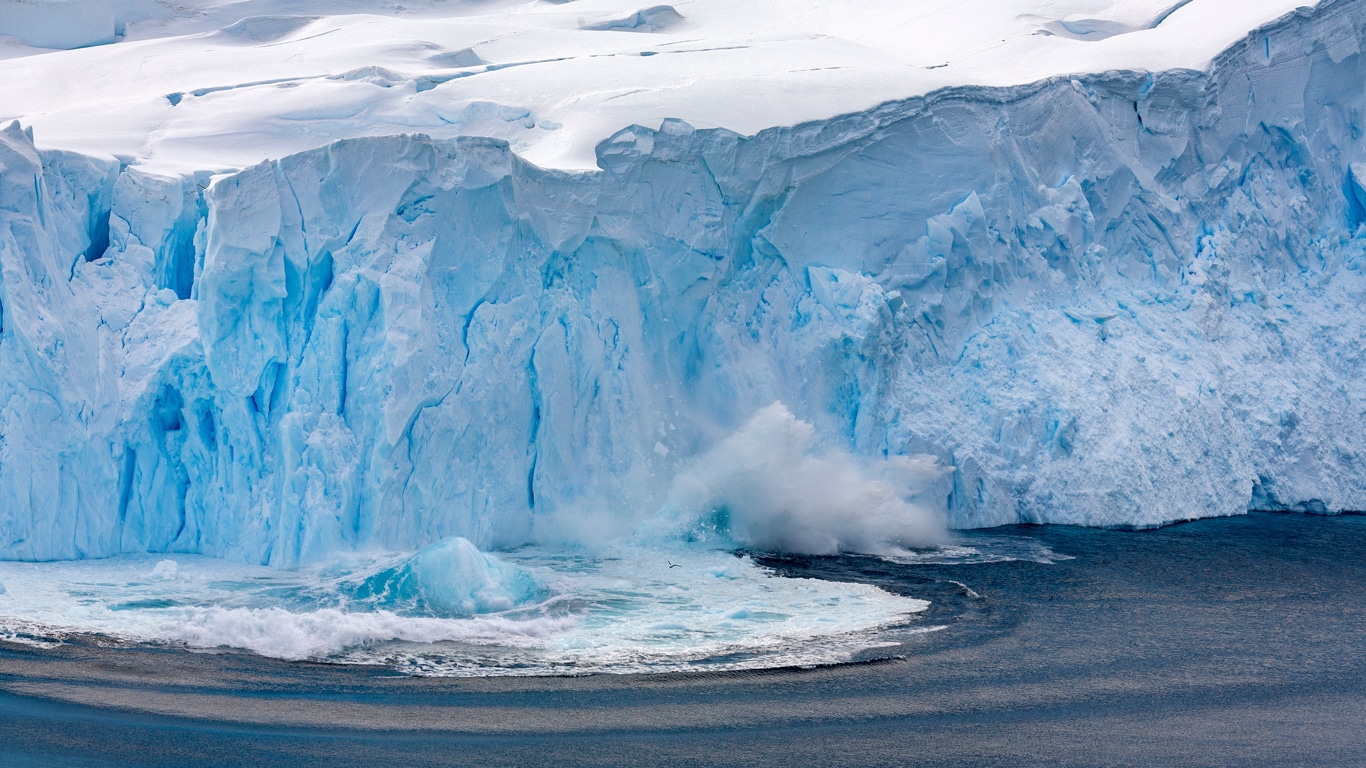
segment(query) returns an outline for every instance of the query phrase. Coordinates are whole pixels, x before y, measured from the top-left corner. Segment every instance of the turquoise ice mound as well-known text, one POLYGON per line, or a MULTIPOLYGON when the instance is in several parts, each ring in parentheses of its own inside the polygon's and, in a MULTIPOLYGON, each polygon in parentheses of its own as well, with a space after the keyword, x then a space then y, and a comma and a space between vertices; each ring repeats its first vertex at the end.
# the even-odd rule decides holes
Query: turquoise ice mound
POLYGON ((403 615, 455 617, 510 610, 517 606, 544 598, 545 594, 527 571, 480 551, 467 539, 456 537, 436 544, 343 588, 350 598, 368 607, 387 609, 403 615))

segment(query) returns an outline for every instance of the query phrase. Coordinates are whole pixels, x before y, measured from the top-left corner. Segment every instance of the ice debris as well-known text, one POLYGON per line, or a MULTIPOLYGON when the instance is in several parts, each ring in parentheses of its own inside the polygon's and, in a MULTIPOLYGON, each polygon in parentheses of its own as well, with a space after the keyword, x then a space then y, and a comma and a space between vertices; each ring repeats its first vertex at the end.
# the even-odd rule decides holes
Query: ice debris
POLYGON ((530 574, 493 556, 481 552, 467 539, 456 537, 428 547, 397 564, 381 569, 350 586, 350 596, 371 608, 382 608, 404 615, 447 617, 465 616, 507 610, 532 600, 539 594, 539 588, 530 574))

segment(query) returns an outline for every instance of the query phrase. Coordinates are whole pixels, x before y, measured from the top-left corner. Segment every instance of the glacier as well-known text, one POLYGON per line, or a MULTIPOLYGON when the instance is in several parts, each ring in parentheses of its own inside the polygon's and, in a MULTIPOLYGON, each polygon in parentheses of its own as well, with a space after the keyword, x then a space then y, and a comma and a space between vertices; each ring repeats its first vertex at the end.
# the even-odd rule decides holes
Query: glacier
MULTIPOLYGON (((1253 509, 1366 510, 1362 306, 1366 249, 1364 3, 1340 0, 1297 11, 1230 46, 1206 68, 1076 74, 1016 86, 954 86, 845 115, 745 134, 673 120, 624 128, 596 146, 596 171, 539 167, 498 138, 407 135, 351 137, 237 170, 168 171, 113 157, 43 147, 16 121, 0 133, 0 558, 51 561, 150 552, 198 554, 288 568, 341 551, 416 551, 459 536, 483 550, 628 537, 678 497, 678 478, 697 477, 698 459, 775 401, 812 429, 822 448, 874 468, 931 456, 939 465, 891 497, 929 509, 957 529, 1028 521, 1134 527, 1253 509)), ((808 549, 829 546, 749 527, 742 540, 808 549)), ((702 498, 712 505, 743 504, 753 489, 702 498)))

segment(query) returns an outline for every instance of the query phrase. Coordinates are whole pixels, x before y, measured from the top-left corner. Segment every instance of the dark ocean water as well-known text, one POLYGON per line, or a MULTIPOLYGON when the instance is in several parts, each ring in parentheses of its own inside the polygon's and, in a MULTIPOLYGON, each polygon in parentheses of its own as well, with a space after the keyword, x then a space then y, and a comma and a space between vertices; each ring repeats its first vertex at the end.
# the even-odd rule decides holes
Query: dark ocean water
POLYGON ((1010 527, 964 537, 981 552, 1018 553, 1019 559, 894 562, 872 557, 756 557, 785 575, 868 583, 933 602, 915 621, 935 633, 889 635, 890 646, 865 653, 867 662, 815 669, 635 676, 462 680, 400 677, 383 668, 287 663, 236 653, 207 653, 106 643, 91 638, 48 649, 0 644, 0 764, 45 766, 184 765, 851 765, 1192 765, 1366 765, 1366 517, 1257 514, 1136 532, 1049 526, 1010 527))

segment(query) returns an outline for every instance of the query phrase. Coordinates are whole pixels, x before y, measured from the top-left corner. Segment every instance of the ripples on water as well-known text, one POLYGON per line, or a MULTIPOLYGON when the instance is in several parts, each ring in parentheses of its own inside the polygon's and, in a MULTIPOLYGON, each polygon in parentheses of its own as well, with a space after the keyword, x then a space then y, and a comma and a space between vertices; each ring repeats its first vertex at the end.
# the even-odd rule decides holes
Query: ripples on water
POLYGON ((280 571, 191 556, 129 557, 100 561, 53 563, 0 563, 0 639, 50 647, 79 634, 120 642, 170 644, 196 649, 242 649, 277 658, 385 665, 408 675, 487 676, 727 670, 820 665, 912 654, 917 644, 947 628, 963 643, 977 633, 1008 630, 1000 619, 1011 612, 1009 590, 1024 590, 1074 557, 1085 557, 1095 567, 1124 556, 1140 556, 1155 538, 1189 541, 1216 557, 1230 547, 1252 554, 1313 528, 1310 523, 1271 514, 1198 522, 1145 533, 1021 526, 957 534, 950 544, 887 555, 795 556, 701 550, 622 549, 607 555, 529 548, 499 555, 503 561, 530 574, 537 588, 526 604, 471 616, 431 615, 406 604, 376 602, 357 592, 355 585, 402 560, 402 554, 359 558, 310 569, 280 571))
POLYGON ((537 586, 521 604, 466 617, 431 610, 424 600, 380 600, 363 586, 394 570, 402 555, 357 560, 283 572, 194 556, 116 558, 99 561, 48 563, 0 563, 0 582, 8 587, 0 599, 0 638, 31 644, 53 644, 75 633, 97 634, 121 642, 172 643, 200 649, 234 648, 285 659, 388 664, 405 673, 432 675, 515 675, 734 669, 839 663, 887 642, 885 632, 924 632, 916 617, 928 604, 910 595, 896 595, 872 585, 777 575, 748 556, 716 551, 623 550, 604 557, 531 548, 503 554, 501 560, 526 572, 537 586))

